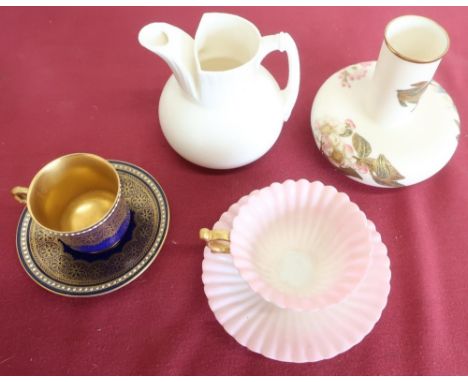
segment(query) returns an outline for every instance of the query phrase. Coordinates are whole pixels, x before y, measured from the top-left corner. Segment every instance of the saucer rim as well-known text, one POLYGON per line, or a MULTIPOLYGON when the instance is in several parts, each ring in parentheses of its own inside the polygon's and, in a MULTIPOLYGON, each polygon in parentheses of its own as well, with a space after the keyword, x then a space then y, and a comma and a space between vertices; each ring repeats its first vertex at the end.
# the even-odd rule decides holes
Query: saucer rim
MULTIPOLYGON (((170 223, 170 206, 166 195, 162 187, 159 183, 152 175, 142 168, 132 163, 120 160, 110 159, 109 162, 116 168, 117 172, 123 171, 137 179, 150 189, 158 202, 158 194, 149 186, 148 181, 153 182, 157 190, 160 194, 162 204, 157 203, 160 213, 165 211, 165 225, 161 229, 161 219, 159 219, 157 233, 163 231, 159 244, 155 248, 154 254, 148 259, 144 265, 139 268, 137 267, 142 263, 142 259, 134 266, 126 271, 124 275, 134 271, 134 273, 122 281, 106 287, 106 284, 113 283, 115 279, 109 280, 105 282, 91 285, 87 288, 97 288, 97 290, 93 290, 82 292, 73 291, 73 288, 86 288, 61 282, 52 277, 38 267, 31 255, 29 235, 26 235, 27 251, 33 265, 36 268, 44 275, 55 283, 66 288, 58 288, 41 281, 33 272, 25 262, 23 250, 21 248, 21 232, 23 228, 24 220, 29 212, 25 206, 19 217, 16 233, 16 248, 18 257, 23 268, 31 279, 38 285, 49 292, 59 296, 77 298, 89 298, 101 296, 108 294, 120 289, 134 281, 145 272, 154 261, 159 254, 163 247, 169 231, 170 223), (133 173, 119 166, 132 168, 137 173, 133 173)), ((30 221, 26 227, 26 232, 28 232, 33 220, 29 217, 30 221)), ((156 237, 150 250, 152 250, 158 239, 156 237)))

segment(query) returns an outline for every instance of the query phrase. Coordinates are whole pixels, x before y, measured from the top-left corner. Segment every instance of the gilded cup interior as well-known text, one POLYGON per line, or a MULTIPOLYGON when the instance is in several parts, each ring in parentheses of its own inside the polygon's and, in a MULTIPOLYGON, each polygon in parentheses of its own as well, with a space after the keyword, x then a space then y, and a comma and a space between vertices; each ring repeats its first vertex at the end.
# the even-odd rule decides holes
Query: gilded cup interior
POLYGON ((91 154, 80 154, 67 155, 56 159, 42 168, 33 179, 29 188, 27 199, 28 209, 34 220, 47 229, 62 233, 80 231, 91 227, 97 223, 111 211, 118 198, 120 186, 120 181, 117 172, 109 162, 98 156, 91 154))

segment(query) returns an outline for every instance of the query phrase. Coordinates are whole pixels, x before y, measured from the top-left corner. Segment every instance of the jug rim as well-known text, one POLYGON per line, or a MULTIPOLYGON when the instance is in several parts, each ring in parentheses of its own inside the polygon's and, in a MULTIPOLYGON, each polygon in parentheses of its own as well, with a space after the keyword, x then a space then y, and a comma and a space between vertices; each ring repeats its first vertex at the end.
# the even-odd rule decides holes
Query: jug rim
POLYGON ((194 53, 196 68, 199 73, 221 75, 241 70, 255 62, 257 56, 260 49, 260 42, 262 35, 254 23, 240 16, 234 14, 222 12, 205 12, 202 16, 198 25, 194 40, 194 53), (213 70, 205 69, 202 67, 199 55, 200 50, 199 43, 200 35, 203 30, 203 24, 207 22, 207 19, 214 17, 227 17, 233 20, 239 21, 250 27, 251 31, 255 34, 256 42, 255 50, 248 60, 242 62, 238 65, 231 68, 219 70, 213 70))

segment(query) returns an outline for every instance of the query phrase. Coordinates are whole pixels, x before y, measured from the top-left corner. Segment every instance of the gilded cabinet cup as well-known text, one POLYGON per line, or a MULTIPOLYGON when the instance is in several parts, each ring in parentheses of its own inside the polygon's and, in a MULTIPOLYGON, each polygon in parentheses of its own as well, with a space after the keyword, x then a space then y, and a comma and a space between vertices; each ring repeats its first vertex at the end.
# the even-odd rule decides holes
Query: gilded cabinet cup
POLYGON ((88 253, 99 253, 117 245, 125 233, 130 223, 130 211, 125 201, 122 197, 120 179, 115 169, 108 161, 94 154, 78 153, 67 155, 56 159, 44 166, 34 177, 29 187, 16 187, 12 189, 12 193, 16 200, 27 205, 28 211, 34 221, 46 230, 57 236, 64 244, 77 251, 88 253))

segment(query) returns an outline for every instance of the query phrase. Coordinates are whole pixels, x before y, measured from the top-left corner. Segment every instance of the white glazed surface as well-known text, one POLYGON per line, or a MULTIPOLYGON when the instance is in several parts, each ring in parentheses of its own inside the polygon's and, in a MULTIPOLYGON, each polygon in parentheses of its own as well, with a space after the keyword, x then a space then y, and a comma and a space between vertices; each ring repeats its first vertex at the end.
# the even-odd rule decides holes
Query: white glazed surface
POLYGON ((261 66, 258 71, 254 82, 246 83, 242 91, 231 93, 231 100, 220 107, 206 107, 191 100, 181 88, 173 76, 167 82, 162 92, 159 105, 159 119, 164 136, 175 151, 189 161, 201 166, 216 169, 228 169, 242 166, 252 162, 264 155, 275 143, 281 131, 283 124, 283 101, 279 87, 269 72, 261 66))
POLYGON ((296 310, 314 310, 335 304, 345 298, 359 283, 365 275, 370 261, 371 242, 366 217, 356 204, 351 202, 346 194, 339 192, 332 186, 325 186, 319 181, 312 182, 302 179, 298 181, 287 180, 283 183, 274 183, 251 196, 234 220, 230 235, 231 243, 231 252, 235 266, 251 288, 265 299, 281 307, 296 310))
POLYGON ((341 169, 352 179, 368 185, 380 187, 395 187, 412 185, 431 177, 445 166, 455 152, 458 142, 460 119, 455 106, 451 98, 440 85, 433 81, 427 88, 410 118, 401 123, 389 126, 381 125, 368 115, 364 105, 374 72, 375 62, 367 62, 349 66, 337 72, 327 79, 318 92, 313 103, 311 113, 311 124, 316 143, 332 164, 341 169), (357 134, 366 140, 371 150, 366 158, 375 160, 384 157, 401 176, 394 179, 381 177, 380 183, 376 181, 370 165, 360 164, 356 161, 357 151, 352 138, 357 134), (333 148, 343 153, 343 157, 331 158, 333 148), (324 129, 327 123, 331 129, 324 129), (347 123, 350 129, 344 128, 347 123))
MULTIPOLYGON (((374 224, 369 221, 369 230, 372 235, 373 246, 370 265, 367 274, 360 284, 347 299, 337 304, 321 310, 300 312, 280 308, 266 301, 253 291, 239 274, 234 265, 230 254, 214 254, 205 246, 202 278, 209 305, 217 320, 236 341, 250 350, 275 360, 298 363, 318 361, 334 357, 361 342, 378 321, 385 306, 390 289, 390 264, 387 254, 387 250, 375 228, 374 224)), ((212 228, 219 229, 231 229, 233 220, 238 213, 240 207, 248 201, 249 196, 245 196, 226 211, 212 228)))
POLYGON ((162 92, 159 105, 159 117, 161 128, 170 145, 184 158, 201 166, 216 169, 236 168, 252 162, 264 155, 277 140, 283 124, 289 117, 298 95, 300 76, 300 67, 297 47, 289 34, 281 32, 274 35, 262 36, 254 24, 238 16, 222 13, 205 13, 202 17, 194 40, 184 31, 165 23, 152 23, 142 28, 139 34, 139 41, 143 46, 161 57, 170 67, 173 72, 162 92), (261 64, 263 58, 274 50, 287 53, 289 74, 286 88, 280 89, 275 79, 261 64))

